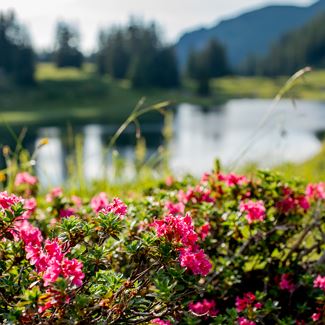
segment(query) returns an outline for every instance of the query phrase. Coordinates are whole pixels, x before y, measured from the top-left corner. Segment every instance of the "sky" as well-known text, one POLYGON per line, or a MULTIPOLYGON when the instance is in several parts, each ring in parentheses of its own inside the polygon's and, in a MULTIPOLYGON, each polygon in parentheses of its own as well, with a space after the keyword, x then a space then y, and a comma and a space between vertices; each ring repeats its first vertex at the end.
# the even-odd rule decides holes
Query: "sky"
POLYGON ((184 32, 201 27, 208 27, 214 25, 223 19, 235 16, 243 12, 271 4, 285 4, 308 5, 316 0, 54 0, 50 1, 42 0, 0 0, 0 11, 14 9, 20 22, 26 25, 30 32, 33 44, 38 49, 50 48, 54 41, 55 27, 58 20, 65 20, 71 22, 79 28, 81 36, 81 45, 83 50, 89 51, 95 48, 99 29, 116 24, 123 24, 127 22, 130 16, 135 16, 148 21, 154 20, 158 22, 163 32, 164 39, 169 42, 175 42, 184 32))

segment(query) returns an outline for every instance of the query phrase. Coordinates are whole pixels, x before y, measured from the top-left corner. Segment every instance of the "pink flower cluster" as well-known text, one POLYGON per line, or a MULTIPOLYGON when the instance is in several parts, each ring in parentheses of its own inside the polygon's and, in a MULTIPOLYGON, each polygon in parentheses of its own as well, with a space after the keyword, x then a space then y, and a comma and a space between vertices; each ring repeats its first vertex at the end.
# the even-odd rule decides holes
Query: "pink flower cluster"
POLYGON ((112 202, 107 204, 104 208, 100 210, 100 212, 107 213, 112 213, 121 217, 125 216, 127 212, 127 206, 118 198, 114 198, 112 202))
POLYGON ((5 190, 4 192, 0 192, 0 208, 2 208, 2 210, 11 209, 12 207, 13 206, 19 203, 23 203, 24 202, 22 198, 17 196, 13 194, 8 194, 5 190))
POLYGON ((251 292, 247 292, 246 294, 245 292, 242 298, 238 297, 236 297, 236 301, 235 303, 237 312, 241 312, 250 307, 255 307, 253 308, 258 309, 262 307, 262 305, 260 302, 256 302, 255 304, 256 298, 256 296, 251 292))
POLYGON ((322 312, 316 312, 318 313, 313 313, 311 317, 314 322, 319 321, 322 316, 322 312))
POLYGON ((283 197, 276 205, 278 209, 284 213, 288 213, 289 212, 294 211, 299 208, 300 208, 306 211, 310 208, 310 205, 305 195, 298 195, 294 193, 292 189, 288 187, 284 187, 282 191, 283 191, 283 197))
POLYGON ((189 269, 195 274, 207 275, 209 272, 212 266, 208 258, 204 253, 204 251, 197 246, 198 236, 194 229, 192 218, 188 214, 183 217, 170 214, 170 215, 165 216, 163 220, 156 220, 150 225, 155 228, 158 237, 164 237, 169 241, 182 244, 184 247, 179 249, 180 253, 180 265, 189 269))
POLYGON ((210 300, 204 299, 203 300, 195 303, 193 302, 189 303, 189 305, 188 306, 191 312, 198 316, 209 316, 213 317, 217 315, 218 314, 218 310, 216 308, 216 303, 214 300, 210 300))
POLYGON ((287 290, 287 291, 291 292, 295 291, 296 287, 291 278, 290 274, 282 274, 281 277, 279 284, 279 288, 282 290, 287 290))
POLYGON ((248 182, 247 178, 244 176, 238 175, 234 173, 226 174, 219 173, 218 176, 218 180, 221 181, 225 182, 226 185, 232 187, 232 186, 241 185, 247 184, 248 182))
POLYGON ((189 202, 195 204, 204 202, 211 203, 215 201, 211 196, 211 190, 208 189, 203 186, 199 185, 198 185, 193 188, 191 187, 185 192, 181 190, 178 192, 178 196, 179 202, 183 202, 181 203, 186 204, 189 202))
POLYGON ((46 196, 46 201, 50 203, 51 202, 55 200, 57 198, 58 198, 62 197, 63 193, 63 191, 61 187, 56 187, 52 189, 46 196))
POLYGON ((323 182, 319 182, 321 183, 312 184, 308 184, 306 189, 306 193, 305 193, 308 199, 316 200, 321 199, 319 200, 324 200, 325 198, 325 183, 323 182))
POLYGON ((190 269, 195 275, 199 275, 206 276, 210 271, 212 267, 212 265, 208 258, 203 249, 199 249, 197 246, 193 247, 189 247, 182 249, 180 249, 180 265, 185 268, 190 269))
POLYGON ((255 221, 263 221, 265 218, 265 209, 263 201, 254 201, 250 200, 245 202, 241 202, 239 208, 241 212, 245 213, 245 216, 249 224, 253 223, 255 221))
POLYGON ((93 197, 90 204, 92 209, 95 213, 102 212, 107 213, 111 212, 117 215, 121 216, 125 216, 127 212, 127 206, 118 198, 114 198, 112 202, 110 204, 108 198, 105 192, 102 192, 98 194, 99 195, 93 197))
POLYGON ((248 319, 244 317, 239 317, 237 321, 238 321, 238 325, 255 325, 257 324, 253 321, 249 320, 248 319))
POLYGON ((35 211, 37 207, 37 202, 35 198, 33 197, 32 197, 28 199, 25 199, 24 204, 24 208, 25 210, 23 214, 23 219, 29 219, 31 216, 35 211))
POLYGON ((152 319, 151 323, 161 325, 171 325, 171 322, 170 321, 166 321, 159 319, 161 318, 157 318, 153 320, 152 319))
POLYGON ((92 210, 97 213, 101 210, 105 208, 108 204, 108 198, 105 192, 101 192, 96 196, 93 197, 90 203, 92 210))
POLYGON ((174 203, 170 201, 168 201, 165 203, 165 207, 168 212, 173 215, 184 214, 185 210, 185 206, 184 203, 180 202, 174 203))
POLYGON ((31 265, 35 265, 37 272, 42 275, 44 282, 44 286, 48 286, 52 283, 55 282, 60 275, 69 280, 72 285, 81 286, 84 275, 82 271, 83 264, 75 259, 69 260, 62 251, 62 249, 57 239, 45 241, 44 248, 42 246, 43 238, 39 229, 26 222, 23 227, 20 228, 20 236, 24 243, 25 244, 26 258, 30 261, 31 265))
POLYGON ((181 242, 185 246, 194 246, 198 239, 198 237, 194 229, 192 218, 187 214, 185 217, 170 215, 165 216, 163 220, 156 220, 150 225, 155 228, 157 233, 157 237, 164 237, 171 241, 181 242))
POLYGON ((211 226, 209 223, 206 223, 200 227, 197 231, 200 238, 203 240, 210 234, 211 226))
POLYGON ((315 279, 313 284, 315 288, 319 288, 323 290, 324 292, 325 290, 325 276, 318 275, 315 279))
POLYGON ((27 172, 21 172, 16 175, 14 185, 18 187, 19 186, 24 184, 33 186, 37 184, 38 182, 38 181, 37 177, 31 175, 27 172))

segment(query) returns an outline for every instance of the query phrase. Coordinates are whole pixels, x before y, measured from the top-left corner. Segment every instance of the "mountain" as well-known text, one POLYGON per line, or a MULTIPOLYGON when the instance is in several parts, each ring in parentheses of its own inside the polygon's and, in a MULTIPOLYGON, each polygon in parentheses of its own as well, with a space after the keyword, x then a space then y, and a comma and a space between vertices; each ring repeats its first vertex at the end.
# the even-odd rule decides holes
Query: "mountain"
POLYGON ((286 5, 273 5, 245 13, 234 18, 222 21, 214 27, 210 28, 204 28, 186 33, 180 38, 176 45, 176 51, 180 65, 184 67, 191 49, 200 49, 212 38, 218 39, 226 47, 230 63, 233 67, 237 67, 246 59, 251 55, 263 55, 267 53, 273 43, 280 39, 286 33, 302 26, 319 13, 325 10, 325 0, 320 0, 315 3, 307 7, 286 5))
MULTIPOLYGON (((325 68, 325 11, 323 11, 304 25, 303 27, 285 34, 282 38, 273 45, 266 57, 258 59, 255 63, 255 71, 247 71, 247 75, 251 72, 254 74, 272 75, 271 76, 284 74, 285 75, 290 75, 305 66, 311 66, 314 68, 325 68)), ((252 66, 248 65, 249 70, 252 66)))

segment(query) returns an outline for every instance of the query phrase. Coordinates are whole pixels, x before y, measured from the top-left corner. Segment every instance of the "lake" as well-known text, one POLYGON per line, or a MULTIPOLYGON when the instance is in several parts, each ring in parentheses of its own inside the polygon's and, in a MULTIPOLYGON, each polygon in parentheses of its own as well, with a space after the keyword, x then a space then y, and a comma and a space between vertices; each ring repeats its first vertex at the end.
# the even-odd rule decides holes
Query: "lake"
MULTIPOLYGON (((175 108, 173 120, 173 136, 169 145, 170 157, 170 166, 174 173, 179 175, 190 172, 196 176, 212 168, 214 159, 219 158, 224 166, 232 168, 252 162, 262 167, 270 167, 283 162, 302 162, 319 152, 325 131, 325 102, 298 101, 294 104, 289 100, 282 100, 277 106, 272 108, 272 100, 244 99, 229 100, 226 104, 207 109, 189 104, 182 104, 175 108)), ((38 153, 36 168, 42 184, 57 185, 62 183, 66 174, 64 162, 67 151, 66 131, 54 126, 38 129, 36 143, 43 137, 49 137, 49 144, 43 147, 38 153)), ((103 156, 103 146, 108 143, 111 136, 117 130, 117 125, 97 125, 88 124, 80 128, 84 141, 83 155, 84 159, 84 171, 87 179, 95 179, 102 176, 103 160, 111 158, 103 156)), ((126 177, 132 178, 135 173, 132 162, 134 158, 135 128, 130 126, 117 142, 116 149, 125 160, 127 165, 125 173, 126 177)), ((162 124, 153 124, 141 125, 142 133, 146 140, 148 156, 153 155, 163 143, 162 124)), ((111 173, 108 166, 107 174, 111 173)))

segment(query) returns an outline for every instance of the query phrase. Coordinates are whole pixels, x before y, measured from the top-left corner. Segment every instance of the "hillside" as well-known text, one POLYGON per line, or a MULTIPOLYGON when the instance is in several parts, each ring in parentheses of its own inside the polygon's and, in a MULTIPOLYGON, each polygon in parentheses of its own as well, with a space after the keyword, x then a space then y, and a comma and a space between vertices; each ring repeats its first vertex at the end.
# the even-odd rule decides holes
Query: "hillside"
POLYGON ((248 12, 234 18, 222 21, 214 27, 208 29, 204 28, 186 33, 181 37, 176 45, 177 54, 180 64, 184 66, 186 62, 190 49, 199 49, 203 47, 210 38, 217 38, 226 46, 230 62, 233 67, 237 66, 245 60, 250 55, 262 55, 266 53, 274 42, 281 38, 286 33, 302 26, 316 15, 325 10, 325 0, 321 0, 307 7, 274 5, 248 12))
POLYGON ((265 58, 256 62, 255 73, 271 76, 284 74, 288 75, 292 74, 299 69, 305 66, 311 66, 314 68, 325 68, 325 11, 318 15, 302 27, 287 34, 274 44, 265 58))

